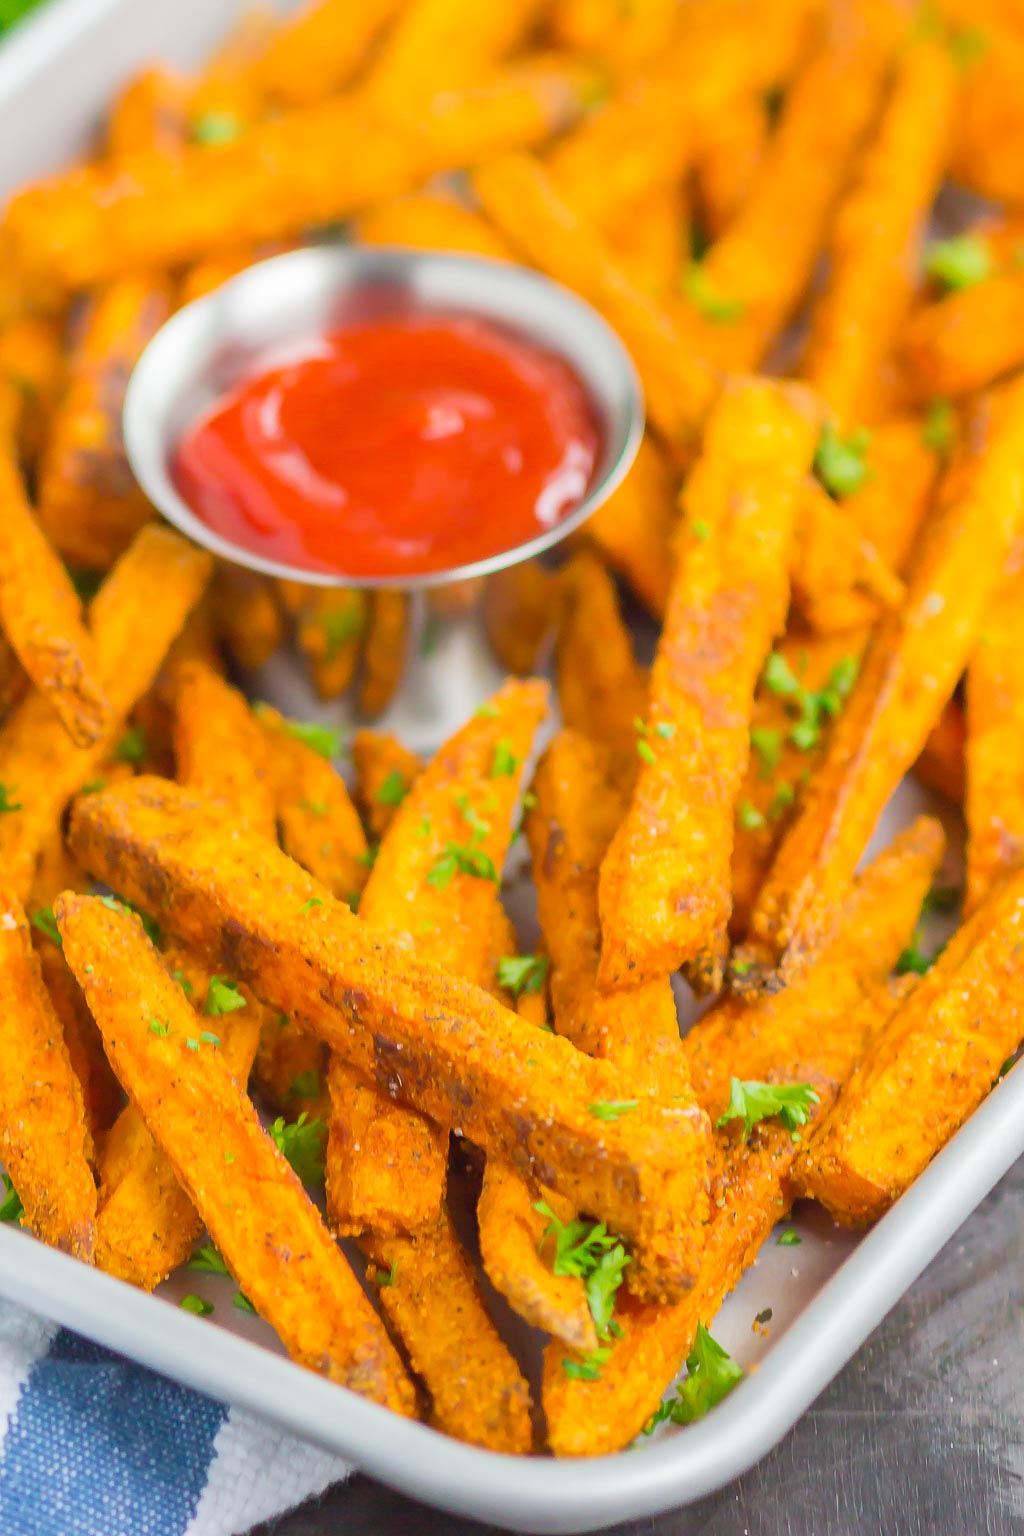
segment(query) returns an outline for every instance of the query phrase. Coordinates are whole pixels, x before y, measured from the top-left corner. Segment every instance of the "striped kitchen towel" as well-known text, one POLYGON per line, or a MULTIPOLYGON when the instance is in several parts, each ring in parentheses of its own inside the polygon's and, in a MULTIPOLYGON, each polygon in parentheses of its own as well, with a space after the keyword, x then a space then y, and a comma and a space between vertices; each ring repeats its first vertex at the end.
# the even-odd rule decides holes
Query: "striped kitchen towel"
POLYGON ((236 1536, 319 1493, 349 1474, 349 1467, 335 1457, 293 1439, 238 1409, 229 1409, 6 1302, 0 1301, 0 1536, 236 1536))

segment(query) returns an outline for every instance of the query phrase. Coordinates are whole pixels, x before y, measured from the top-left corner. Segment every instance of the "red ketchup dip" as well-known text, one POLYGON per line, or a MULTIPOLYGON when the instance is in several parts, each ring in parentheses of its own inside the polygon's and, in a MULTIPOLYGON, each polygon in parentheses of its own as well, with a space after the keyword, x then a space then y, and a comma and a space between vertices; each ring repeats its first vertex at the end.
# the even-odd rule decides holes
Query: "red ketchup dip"
POLYGON ((410 577, 457 568, 521 545, 555 526, 585 497, 600 449, 597 423, 581 381, 564 361, 519 336, 475 317, 419 314, 355 323, 289 350, 264 371, 239 383, 188 430, 176 449, 171 471, 179 492, 205 524, 234 544, 290 566, 366 579, 410 577))

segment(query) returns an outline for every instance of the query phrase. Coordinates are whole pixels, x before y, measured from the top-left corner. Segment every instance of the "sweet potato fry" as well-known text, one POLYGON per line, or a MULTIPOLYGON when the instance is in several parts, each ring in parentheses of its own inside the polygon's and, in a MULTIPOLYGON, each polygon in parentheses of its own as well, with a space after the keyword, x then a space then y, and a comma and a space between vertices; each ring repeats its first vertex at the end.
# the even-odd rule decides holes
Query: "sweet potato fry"
POLYGON ((661 620, 667 603, 673 567, 673 534, 678 521, 677 478, 668 459, 649 435, 642 441, 636 460, 622 484, 588 520, 584 534, 597 544, 605 561, 621 576, 654 617, 661 620))
POLYGON ((56 712, 72 740, 79 746, 90 746, 111 728, 111 709, 100 680, 93 643, 82 621, 80 601, 62 564, 46 540, 30 508, 17 459, 13 402, 4 398, 0 404, 0 623, 28 676, 56 712))
MULTIPOLYGON (((386 933, 410 936, 418 957, 442 965, 457 976, 478 984, 486 983, 494 916, 523 764, 547 701, 544 684, 511 683, 440 750, 406 795, 385 838, 360 903, 360 913, 370 927, 386 933)), ((447 1154, 446 1130, 392 1103, 383 1093, 370 1101, 358 1073, 347 1064, 332 1063, 330 1080, 332 1103, 328 1149, 328 1200, 332 1226, 341 1233, 406 1231, 436 1219, 444 1188, 447 1154)))
POLYGON ((727 946, 733 809, 749 756, 749 724, 757 678, 774 636, 783 626, 788 597, 788 568, 799 489, 814 452, 816 425, 812 401, 797 389, 757 380, 737 380, 728 384, 708 425, 702 456, 684 491, 685 535, 652 674, 648 715, 636 745, 642 761, 631 804, 602 864, 600 883, 602 942, 599 982, 607 990, 633 985, 686 964, 702 991, 717 986, 727 946))
POLYGON ((606 744, 622 763, 626 782, 631 782, 639 761, 636 754, 636 720, 645 718, 647 703, 647 679, 634 654, 632 639, 623 622, 614 586, 603 565, 592 552, 580 551, 563 571, 564 606, 557 651, 558 699, 565 725, 596 741, 606 744))
POLYGON ((754 184, 764 156, 769 136, 769 114, 765 98, 759 91, 738 98, 730 111, 717 122, 706 126, 697 143, 694 169, 698 210, 701 226, 713 240, 719 238, 739 214, 754 184))
POLYGON ((171 643, 151 685, 131 711, 132 728, 141 734, 145 771, 158 772, 168 777, 174 777, 175 769, 173 739, 180 669, 187 664, 198 663, 210 671, 224 674, 224 660, 218 648, 209 587, 189 614, 182 627, 171 643))
POLYGON ((635 289, 614 261, 604 241, 560 197, 556 185, 540 163, 523 153, 487 162, 472 178, 473 189, 484 209, 507 238, 537 266, 582 295, 618 330, 632 355, 643 382, 649 419, 673 450, 684 457, 693 452, 700 425, 716 394, 716 379, 668 315, 635 289))
POLYGON ((64 385, 65 363, 61 319, 54 316, 24 315, 0 331, 0 374, 17 388, 21 396, 21 407, 16 425, 16 436, 23 463, 29 470, 35 470, 49 426, 50 418, 64 385))
POLYGON ((92 1151, 80 1086, 71 1065, 60 1022, 42 980, 39 963, 31 943, 27 919, 10 884, 5 879, 0 896, 0 1017, 2 1021, 4 1069, 0 1083, 0 1152, 24 1208, 26 1225, 40 1239, 90 1263, 92 1259, 95 1236, 96 1192, 89 1161, 92 1151))
POLYGON ((400 0, 364 0, 354 7, 349 0, 310 0, 282 22, 251 66, 250 74, 262 100, 287 107, 303 106, 322 100, 349 84, 364 63, 367 51, 400 7, 400 0))
POLYGON ((951 169, 957 180, 986 197, 1016 205, 1024 201, 1024 187, 1020 159, 1024 146, 1024 133, 1018 85, 1024 65, 1024 41, 1019 30, 1019 13, 1010 5, 1001 15, 990 6, 980 13, 972 6, 966 16, 951 18, 962 21, 968 28, 980 20, 984 23, 983 46, 967 65, 960 99, 955 148, 951 169))
POLYGON ((254 670, 264 665, 283 642, 286 628, 283 614, 269 579, 254 571, 220 562, 216 570, 212 587, 212 603, 218 633, 231 660, 243 670, 254 670))
POLYGON ((38 518, 55 549, 70 563, 92 570, 104 570, 127 547, 135 533, 155 514, 134 480, 125 458, 121 430, 121 414, 128 377, 144 346, 170 313, 171 289, 165 280, 152 277, 126 277, 104 289, 94 301, 85 329, 69 361, 69 387, 53 418, 40 471, 38 518))
POLYGON ((904 337, 903 353, 918 398, 958 398, 980 390, 1024 363, 1024 272, 1013 269, 996 273, 985 281, 956 290, 921 307, 909 321, 904 337))
POLYGON ((187 109, 192 139, 199 144, 219 143, 237 136, 243 128, 261 116, 266 102, 253 74, 278 29, 278 19, 271 6, 259 5, 244 10, 232 25, 222 43, 204 63, 188 90, 187 109))
POLYGON ((289 238, 415 188, 435 173, 477 163, 508 150, 540 142, 574 119, 593 89, 593 69, 559 57, 517 62, 473 90, 443 93, 411 130, 405 122, 383 124, 366 103, 348 96, 278 115, 254 126, 229 143, 190 146, 176 156, 143 155, 133 160, 130 177, 103 166, 89 166, 28 188, 10 205, 4 234, 21 284, 38 288, 90 286, 143 268, 160 269, 197 260, 219 248, 289 238))
POLYGON ((210 558, 166 529, 154 526, 143 531, 109 576, 90 607, 89 620, 102 682, 118 723, 116 729, 91 748, 75 747, 42 694, 28 694, 0 728, 0 782, 18 809, 0 817, 0 860, 14 889, 24 898, 31 888, 38 854, 72 795, 95 776, 100 763, 115 744, 117 732, 128 710, 149 686, 170 643, 201 593, 211 566, 210 558))
POLYGON ((399 591, 379 590, 372 594, 362 658, 362 673, 358 687, 359 710, 364 717, 375 718, 382 714, 392 700, 404 673, 409 640, 409 603, 407 595, 399 591))
POLYGON ((964 459, 947 473, 939 508, 909 572, 907 601, 902 611, 885 617, 873 636, 852 695, 834 731, 813 790, 785 836, 752 914, 748 944, 741 958, 756 986, 776 967, 785 977, 799 971, 834 918, 837 904, 890 793, 918 755, 966 663, 1024 513, 1024 492, 1018 472, 1018 457, 1024 434, 1024 386, 1017 382, 998 395, 982 399, 973 414, 964 459))
POLYGON ((814 310, 804 376, 822 397, 830 411, 843 423, 860 423, 869 413, 879 371, 895 344, 910 305, 917 249, 945 168, 958 87, 957 67, 945 40, 923 36, 912 41, 899 58, 891 91, 850 189, 839 208, 830 239, 828 283, 814 310))
POLYGON ((682 183, 665 188, 655 187, 622 206, 616 218, 610 218, 603 232, 614 258, 630 282, 640 291, 661 302, 675 291, 688 247, 688 222, 685 190, 682 183))
POLYGON ((1022 967, 1021 923, 1024 918, 1024 877, 1018 872, 993 890, 959 931, 862 1060, 833 1110, 798 1162, 797 1191, 820 1201, 838 1221, 858 1226, 878 1218, 902 1194, 989 1091, 1004 1061, 1015 1051, 1024 1035, 1024 1018, 1020 1004, 1022 967))
POLYGON ((558 575, 534 559, 512 565, 487 578, 483 611, 486 635, 501 664, 510 672, 518 676, 527 676, 542 668, 546 651, 558 625, 561 588, 558 575))
POLYGON ((397 199, 366 212, 357 224, 356 235, 360 244, 408 246, 415 249, 446 250, 507 260, 515 260, 515 251, 493 227, 471 209, 451 197, 431 192, 422 192, 397 199))
POLYGON ((643 0, 624 8, 618 0, 555 0, 547 20, 553 35, 561 45, 590 56, 601 58, 616 75, 627 80, 646 65, 657 60, 678 30, 681 10, 674 0, 643 0))
POLYGON ((877 615, 878 609, 897 609, 905 598, 905 587, 840 503, 833 500, 815 477, 806 477, 800 492, 796 532, 792 548, 791 571, 794 605, 809 624, 820 623, 824 632, 834 629, 831 617, 834 610, 844 619, 854 612, 859 623, 877 615))
POLYGON ((378 841, 384 836, 406 794, 422 769, 421 761, 393 735, 372 730, 360 730, 352 739, 351 754, 355 775, 354 797, 372 837, 378 841))
POLYGON ((966 771, 965 764, 966 724, 962 707, 954 698, 947 703, 925 742, 924 746, 913 767, 913 773, 924 785, 942 795, 956 806, 962 806, 966 793, 966 771))
POLYGON ((199 1039, 193 1011, 131 915, 108 908, 100 899, 68 895, 58 902, 57 914, 66 954, 101 1029, 116 1072, 191 1199, 234 1276, 257 1311, 275 1328, 294 1360, 403 1414, 413 1412, 413 1393, 402 1364, 349 1267, 292 1170, 264 1129, 217 1048, 199 1039), (152 1029, 153 1019, 166 1029, 152 1029))
POLYGON ((199 662, 187 662, 178 671, 174 736, 174 751, 179 781, 220 803, 232 823, 276 841, 276 810, 270 775, 266 738, 243 696, 215 672, 199 662))
POLYGON ((300 647, 309 660, 314 686, 319 697, 328 700, 344 695, 352 683, 371 621, 373 599, 367 594, 352 588, 309 589, 298 614, 297 637, 300 647))
POLYGON ((508 0, 500 6, 479 6, 472 0, 407 0, 380 46, 362 88, 373 109, 387 116, 405 117, 428 104, 439 93, 471 87, 527 38, 541 12, 540 0, 508 0))
MULTIPOLYGON (((814 967, 801 981, 753 1008, 729 1002, 710 1016, 703 1036, 708 1052, 690 1051, 700 1091, 711 1106, 719 1102, 733 1064, 728 1051, 735 1042, 737 1074, 745 1070, 743 1063, 772 1061, 775 1080, 812 1079, 821 1103, 815 1114, 821 1116, 869 1042, 891 1016, 915 978, 901 978, 891 994, 887 974, 913 932, 918 910, 942 854, 942 833, 936 823, 923 822, 881 855, 861 876, 841 932, 836 932, 819 984, 814 967), (860 981, 859 991, 850 985, 851 969, 860 981), (709 1062, 713 1070, 710 1082, 701 1076, 709 1062), (780 1035, 779 1050, 771 1049, 776 1032, 780 1035)), ((552 1344, 546 1356, 543 1398, 550 1445, 556 1455, 593 1455, 621 1447, 638 1433, 685 1359, 699 1320, 709 1323, 793 1198, 787 1178, 801 1146, 784 1127, 765 1122, 743 1143, 732 1132, 718 1133, 723 1161, 713 1188, 705 1257, 697 1287, 677 1304, 659 1308, 625 1296, 615 1315, 623 1333, 596 1380, 573 1379, 563 1370, 564 1348, 552 1344)))
POLYGON ((369 871, 366 836, 344 782, 329 761, 293 733, 284 719, 268 705, 261 705, 257 714, 266 745, 267 776, 273 798, 282 844, 286 852, 331 890, 338 899, 351 902, 361 892, 369 871))
POLYGON ((965 914, 973 913, 995 884, 1024 860, 1024 761, 1020 746, 1024 724, 1024 598, 1023 551, 1018 545, 993 596, 966 673, 966 794, 964 808, 968 827, 965 914))
POLYGON ((184 142, 188 132, 186 83, 180 76, 165 67, 150 67, 135 76, 113 102, 106 126, 106 151, 113 161, 131 160, 141 152, 154 151, 171 154, 178 150, 184 142))
MULTIPOLYGON (((269 841, 240 832, 225 840, 219 814, 166 780, 138 779, 130 786, 77 801, 72 815, 71 848, 88 868, 144 907, 158 908, 165 927, 229 972, 247 981, 269 1005, 284 1008, 370 1080, 439 1124, 446 1124, 604 1220, 654 1262, 663 1247, 675 1253, 677 1229, 691 1220, 693 1198, 704 1178, 700 1119, 670 1103, 641 1096, 622 1105, 620 1074, 607 1064, 584 1057, 568 1043, 524 1024, 474 985, 411 956, 405 946, 348 912, 269 841)), ((691 1271, 664 1279, 678 1288, 693 1279, 691 1271)))
POLYGON ((328 1050, 322 1041, 305 1032, 283 1012, 263 1007, 260 1014, 260 1036, 253 1074, 261 1099, 275 1111, 295 1115, 307 1112, 313 1117, 325 1118, 328 1111, 328 1050))

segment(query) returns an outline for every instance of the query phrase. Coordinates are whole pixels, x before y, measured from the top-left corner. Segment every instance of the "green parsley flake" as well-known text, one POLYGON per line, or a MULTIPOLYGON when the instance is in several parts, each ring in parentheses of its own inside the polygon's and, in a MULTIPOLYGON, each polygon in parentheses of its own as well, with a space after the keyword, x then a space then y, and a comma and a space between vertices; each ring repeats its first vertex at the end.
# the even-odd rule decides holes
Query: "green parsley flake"
POLYGON ((269 1129, 272 1138, 303 1184, 314 1186, 322 1185, 324 1181, 327 1127, 323 1119, 310 1120, 307 1113, 303 1112, 294 1123, 287 1123, 282 1116, 276 1119, 269 1129))
POLYGON ((378 804, 397 807, 402 804, 409 791, 409 786, 404 777, 398 770, 393 770, 388 775, 379 788, 375 797, 378 804))
POLYGON ((498 707, 491 703, 484 703, 475 712, 476 718, 496 719, 499 715, 498 707))
POLYGON ((499 958, 497 969, 498 985, 510 992, 517 998, 521 995, 538 993, 542 990, 549 966, 549 958, 545 955, 527 955, 521 957, 515 956, 499 958))
POLYGON ((23 808, 22 803, 11 798, 14 792, 13 788, 0 782, 0 815, 19 811, 23 808))
POLYGON ((78 792, 80 796, 88 796, 102 791, 106 786, 106 780, 100 777, 83 784, 78 792))
POLYGON ((330 807, 326 800, 316 800, 304 799, 299 802, 299 809, 318 820, 325 819, 329 814, 330 807))
POLYGON ((366 622, 366 611, 363 596, 356 594, 345 607, 322 615, 318 622, 326 641, 326 661, 334 660, 343 649, 362 635, 366 622))
POLYGON ((656 760, 656 755, 652 746, 645 738, 638 738, 636 745, 637 752, 643 761, 649 765, 655 764, 656 760))
POLYGON ((191 137, 193 142, 207 146, 216 146, 231 143, 238 139, 242 132, 242 123, 235 115, 221 111, 210 111, 198 117, 192 126, 191 137))
MULTIPOLYGON (((316 722, 304 722, 282 719, 279 725, 296 739, 330 762, 341 755, 343 750, 343 736, 341 731, 316 722)), ((277 724, 277 716, 270 706, 257 701, 253 706, 254 711, 259 717, 269 718, 277 724)))
POLYGON ((561 1363, 564 1373, 568 1378, 589 1381, 600 1380, 600 1368, 611 1356, 611 1346, 605 1346, 589 1353, 576 1360, 564 1356, 561 1363))
POLYGON ((255 1307, 243 1293, 239 1291, 235 1295, 233 1299, 233 1305, 240 1310, 255 1315, 256 1311, 255 1307))
POLYGON ((490 778, 509 777, 514 775, 519 765, 519 760, 512 751, 511 741, 507 738, 502 738, 495 746, 489 774, 490 778))
POLYGON ((690 525, 693 536, 700 542, 705 542, 710 538, 711 530, 709 523, 705 519, 697 518, 690 525))
POLYGON ((743 313, 742 303, 721 293, 707 276, 704 266, 699 262, 691 262, 684 271, 681 284, 683 292, 704 318, 716 324, 725 324, 735 322, 743 313))
POLYGON ((145 734, 142 728, 138 726, 132 726, 126 731, 114 749, 112 756, 115 760, 137 765, 144 761, 147 754, 147 744, 145 734))
POLYGON ((206 1243, 199 1248, 188 1263, 188 1268, 192 1270, 225 1276, 229 1275, 229 1271, 219 1252, 213 1244, 206 1243))
POLYGON ((976 235, 963 234, 946 239, 933 242, 926 248, 924 256, 924 270, 926 275, 947 291, 958 291, 977 285, 990 277, 994 270, 994 259, 990 248, 982 238, 976 235))
POLYGON ((14 1187, 9 1175, 5 1172, 2 1176, 5 1192, 5 1197, 0 1205, 0 1222, 9 1223, 19 1221, 23 1213, 24 1209, 22 1202, 14 1187))
POLYGON ((743 1119, 743 1137, 749 1136, 754 1126, 763 1119, 777 1117, 788 1130, 793 1131, 807 1123, 812 1108, 819 1103, 819 1095, 810 1083, 772 1084, 755 1081, 742 1081, 734 1077, 730 1081, 730 1100, 727 1110, 716 1122, 716 1127, 723 1127, 738 1119, 743 1119))
POLYGON ((191 997, 194 990, 192 983, 182 969, 176 969, 171 972, 172 977, 179 985, 186 997, 191 997))
POLYGON ((443 853, 426 876, 427 882, 437 889, 446 889, 457 873, 494 882, 500 885, 500 878, 492 858, 479 847, 448 842, 443 853))
POLYGON ((665 740, 671 740, 675 737, 676 728, 674 724, 667 722, 659 722, 655 727, 655 733, 661 738, 665 740))
POLYGON ((315 1099, 319 1096, 321 1089, 320 1073, 315 1069, 308 1069, 294 1076, 285 1098, 289 1100, 300 1099, 315 1099))
POLYGON ((800 1245, 803 1241, 793 1228, 786 1228, 780 1235, 777 1241, 777 1245, 787 1247, 800 1245))
POLYGON ((639 1105, 639 1101, 635 1099, 615 1101, 600 1101, 588 1105, 589 1112, 596 1118, 606 1121, 615 1121, 625 1114, 635 1111, 639 1105))
POLYGON ((792 785, 785 783, 780 783, 777 787, 769 809, 769 818, 776 821, 787 809, 793 805, 795 798, 795 791, 792 785))
POLYGON ((41 932, 60 948, 63 942, 52 907, 39 908, 31 914, 30 921, 32 926, 41 932))
POLYGON ((214 974, 210 979, 204 1010, 205 1015, 209 1017, 219 1017, 247 1007, 246 1000, 241 994, 237 983, 214 974))
POLYGON ((782 734, 780 730, 766 727, 755 727, 750 730, 751 747, 760 764, 760 777, 767 779, 777 768, 781 757, 782 745, 782 734))
POLYGON ((140 921, 146 935, 154 946, 160 946, 162 936, 159 926, 154 919, 129 902, 112 895, 104 895, 100 897, 101 903, 113 911, 122 913, 126 912, 134 914, 140 921))
POLYGON ((744 1376, 743 1370, 713 1338, 702 1322, 698 1326, 693 1348, 686 1362, 688 1376, 676 1389, 676 1398, 664 1402, 643 1428, 648 1435, 660 1424, 669 1421, 682 1425, 690 1424, 701 1418, 727 1396, 744 1376))
POLYGON ((384 1270, 377 1268, 375 1276, 377 1286, 380 1288, 385 1288, 393 1286, 395 1282, 397 1271, 397 1260, 393 1260, 388 1270, 384 1270))
POLYGON ((739 803, 737 809, 737 819, 742 829, 750 831, 762 829, 766 824, 766 818, 748 799, 739 803))
POLYGON ((870 433, 863 429, 842 437, 831 423, 826 423, 822 429, 814 461, 814 470, 819 481, 832 497, 841 498, 852 494, 863 486, 871 474, 865 455, 870 443, 870 433))
POLYGON ((214 1309, 213 1304, 194 1294, 187 1294, 181 1299, 180 1306, 182 1310, 200 1316, 207 1316, 213 1313, 214 1309))
POLYGON ((923 425, 921 433, 925 445, 941 456, 946 457, 952 447, 956 420, 953 408, 949 401, 938 399, 930 403, 923 425))
POLYGON ((302 915, 310 911, 315 907, 324 906, 323 899, 314 896, 308 899, 299 910, 298 915, 302 915))
POLYGON ((148 1023, 148 1031, 157 1036, 166 1038, 171 1036, 175 1032, 171 1030, 168 1022, 154 1015, 150 1015, 148 1023))

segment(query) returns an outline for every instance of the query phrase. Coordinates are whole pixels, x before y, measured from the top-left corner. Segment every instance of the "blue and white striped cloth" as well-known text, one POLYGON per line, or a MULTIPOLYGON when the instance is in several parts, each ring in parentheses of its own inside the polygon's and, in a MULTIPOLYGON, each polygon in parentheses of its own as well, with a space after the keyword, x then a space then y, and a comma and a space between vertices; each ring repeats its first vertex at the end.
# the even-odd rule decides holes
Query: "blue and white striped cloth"
POLYGON ((238 1536, 347 1477, 350 1468, 334 1456, 294 1440, 238 1409, 229 1409, 10 1304, 0 1301, 0 1536, 238 1536))

